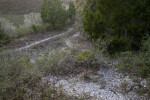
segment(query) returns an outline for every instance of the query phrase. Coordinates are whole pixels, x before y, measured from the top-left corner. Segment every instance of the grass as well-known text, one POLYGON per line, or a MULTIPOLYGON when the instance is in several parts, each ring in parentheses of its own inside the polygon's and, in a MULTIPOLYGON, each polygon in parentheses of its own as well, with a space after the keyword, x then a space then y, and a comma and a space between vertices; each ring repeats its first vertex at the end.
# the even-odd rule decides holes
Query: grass
POLYGON ((23 36, 27 34, 35 33, 40 31, 44 29, 45 26, 43 25, 42 20, 39 13, 29 13, 31 14, 23 15, 13 15, 7 14, 7 19, 5 15, 2 16, 6 18, 0 18, 0 22, 2 27, 0 28, 3 30, 5 31, 3 32, 11 38, 11 39, 13 38, 17 38, 23 36))
MULTIPOLYGON (((12 53, 14 54, 10 54, 0 55, 0 100, 7 100, 11 99, 16 100, 30 100, 34 99, 43 100, 80 100, 80 98, 72 96, 69 96, 64 93, 63 92, 61 89, 57 89, 46 82, 43 82, 42 79, 43 75, 39 68, 30 62, 30 57, 25 54, 27 53, 12 53)), ((57 67, 59 66, 54 66, 57 67)), ((64 65, 63 67, 65 67, 64 65)), ((56 70, 55 71, 56 73, 56 70)))
MULTIPOLYGON (((119 68, 119 70, 125 74, 126 74, 130 75, 134 82, 140 82, 139 79, 139 78, 146 79, 148 84, 150 81, 150 51, 149 53, 150 49, 150 38, 146 39, 148 40, 143 40, 143 46, 142 46, 140 51, 135 52, 133 51, 134 52, 131 51, 123 52, 119 54, 118 53, 116 57, 119 62, 119 64, 115 67, 119 68)), ((147 86, 136 91, 140 93, 142 93, 140 94, 146 93, 150 95, 150 85, 147 85, 147 86)))
MULTIPOLYGON (((95 63, 94 60, 91 60, 90 56, 86 56, 86 58, 88 58, 83 61, 81 61, 77 59, 78 57, 79 56, 85 53, 85 52, 90 54, 92 54, 92 52, 89 53, 89 51, 85 51, 81 52, 80 49, 76 48, 78 49, 72 48, 74 49, 68 48, 65 50, 60 51, 58 50, 57 52, 57 50, 53 52, 48 52, 36 59, 35 67, 36 65, 41 71, 45 73, 45 75, 51 74, 56 75, 76 75, 78 73, 82 72, 85 68, 89 69, 93 69, 93 70, 97 68, 98 66, 99 68, 98 64, 95 63)), ((94 54, 93 57, 94 59, 94 54)))
POLYGON ((31 33, 36 32, 41 28, 37 27, 39 26, 39 20, 41 23, 41 20, 38 15, 37 13, 41 11, 40 10, 42 6, 43 0, 12 0, 14 1, 8 0, 1 0, 0 3, 0 21, 6 34, 11 38, 15 38, 20 37, 27 34, 31 33), (33 13, 35 14, 30 14, 33 13))
POLYGON ((12 0, 14 1, 10 0, 1 0, 0 3, 0 11, 1 13, 5 13, 9 14, 7 13, 16 14, 25 14, 33 12, 40 12, 41 7, 43 2, 43 0, 12 0))
MULTIPOLYGON (((1 99, 10 99, 8 98, 16 99, 16 100, 27 96, 32 96, 28 94, 27 90, 31 87, 31 91, 34 91, 34 88, 39 84, 40 76, 40 75, 33 66, 30 62, 30 60, 27 56, 23 55, 19 55, 15 54, 13 55, 9 55, 1 56, 0 59, 0 90, 1 94, 0 95, 1 99)), ((33 94, 32 92, 31 94, 33 94)))
POLYGON ((4 14, 0 13, 0 18, 4 18, 9 21, 9 22, 14 24, 14 25, 18 27, 20 25, 24 23, 24 15, 22 14, 4 14))
POLYGON ((120 62, 118 66, 117 67, 121 70, 125 72, 127 72, 135 76, 140 76, 138 77, 146 78, 150 77, 150 65, 149 58, 150 60, 149 55, 149 54, 144 53, 146 52, 135 53, 137 54, 130 52, 125 52, 127 53, 122 53, 119 58, 119 62, 120 62))

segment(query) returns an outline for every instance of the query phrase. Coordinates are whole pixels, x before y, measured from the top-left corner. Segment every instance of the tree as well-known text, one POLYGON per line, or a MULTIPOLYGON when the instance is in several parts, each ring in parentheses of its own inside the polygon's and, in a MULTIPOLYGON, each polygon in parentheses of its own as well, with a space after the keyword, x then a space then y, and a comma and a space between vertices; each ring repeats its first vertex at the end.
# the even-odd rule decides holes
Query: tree
POLYGON ((87 0, 87 3, 85 7, 84 6, 83 17, 83 25, 84 29, 88 34, 90 37, 90 39, 97 41, 98 39, 102 41, 100 42, 107 41, 107 43, 108 41, 106 50, 110 53, 119 52, 130 50, 132 50, 136 51, 140 49, 142 45, 142 39, 148 35, 146 34, 150 35, 150 21, 149 23, 150 17, 150 5, 149 7, 150 1, 148 0, 113 0, 115 1, 109 0, 87 0))
POLYGON ((74 3, 70 1, 69 3, 68 16, 71 20, 72 20, 76 13, 76 11, 74 3))
POLYGON ((44 23, 45 22, 51 24, 54 29, 60 26, 62 26, 66 23, 67 19, 67 11, 66 11, 64 6, 62 6, 62 2, 59 0, 44 0, 41 12, 41 16, 44 23))

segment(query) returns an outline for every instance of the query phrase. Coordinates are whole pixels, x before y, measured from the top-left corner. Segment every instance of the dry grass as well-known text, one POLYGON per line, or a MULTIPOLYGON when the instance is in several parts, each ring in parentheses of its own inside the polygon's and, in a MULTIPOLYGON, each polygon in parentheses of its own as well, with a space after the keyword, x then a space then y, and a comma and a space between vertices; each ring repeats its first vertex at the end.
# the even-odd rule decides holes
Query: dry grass
POLYGON ((37 100, 35 99, 42 100, 81 100, 76 97, 71 97, 64 93, 63 93, 61 89, 57 89, 46 82, 43 81, 41 72, 39 71, 37 67, 33 65, 30 61, 30 57, 25 54, 26 53, 20 52, 19 54, 15 53, 14 54, 10 54, 0 55, 0 100, 37 100))
POLYGON ((0 11, 1 13, 5 13, 20 14, 25 14, 33 12, 39 12, 42 6, 43 0, 0 0, 0 11))
MULTIPOLYGON (((42 5, 42 4, 44 0, 0 0, 0 13, 5 13, 5 14, 9 13, 14 14, 25 14, 29 13, 40 12, 42 5)), ((68 5, 69 3, 69 1, 76 1, 74 0, 61 0, 64 4, 68 5)))

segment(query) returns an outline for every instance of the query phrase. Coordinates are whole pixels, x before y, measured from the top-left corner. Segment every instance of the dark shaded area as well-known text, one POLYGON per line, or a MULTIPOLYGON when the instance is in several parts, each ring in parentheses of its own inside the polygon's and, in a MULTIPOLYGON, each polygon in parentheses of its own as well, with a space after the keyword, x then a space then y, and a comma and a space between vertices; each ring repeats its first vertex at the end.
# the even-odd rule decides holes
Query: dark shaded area
POLYGON ((88 0, 87 4, 84 8, 83 15, 84 15, 83 19, 83 23, 84 29, 89 36, 91 40, 95 40, 96 42, 99 38, 99 44, 103 44, 105 41, 106 45, 104 49, 111 54, 114 54, 115 52, 130 51, 130 50, 135 51, 139 51, 142 46, 142 42, 143 38, 147 38, 148 35, 150 35, 150 22, 149 24, 150 16, 150 9, 149 4, 150 4, 149 0, 142 0, 144 1, 138 0, 123 0, 125 1, 119 0, 114 0, 112 3, 112 0, 88 0))

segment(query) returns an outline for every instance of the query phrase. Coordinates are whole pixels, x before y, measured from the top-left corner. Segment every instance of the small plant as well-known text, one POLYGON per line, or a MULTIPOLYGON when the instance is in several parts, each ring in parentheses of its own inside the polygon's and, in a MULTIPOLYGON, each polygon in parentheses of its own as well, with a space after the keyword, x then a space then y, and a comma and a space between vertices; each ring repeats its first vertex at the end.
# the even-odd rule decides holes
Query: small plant
POLYGON ((79 55, 77 57, 77 61, 92 60, 94 58, 94 54, 90 51, 84 51, 79 55))
POLYGON ((99 75, 99 73, 97 72, 93 72, 94 75, 99 75))
POLYGON ((96 79, 92 81, 95 83, 97 83, 99 81, 96 79))
POLYGON ((138 89, 135 91, 141 94, 143 94, 147 93, 147 89, 141 88, 139 89, 138 89))
POLYGON ((31 28, 34 33, 40 31, 42 27, 41 25, 34 25, 36 24, 32 25, 32 27, 31 28))
POLYGON ((127 84, 128 83, 124 82, 122 83, 121 84, 121 88, 122 88, 124 93, 128 92, 127 91, 127 84))

